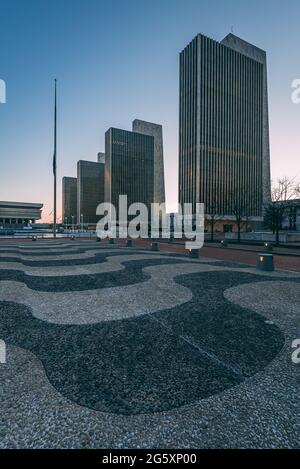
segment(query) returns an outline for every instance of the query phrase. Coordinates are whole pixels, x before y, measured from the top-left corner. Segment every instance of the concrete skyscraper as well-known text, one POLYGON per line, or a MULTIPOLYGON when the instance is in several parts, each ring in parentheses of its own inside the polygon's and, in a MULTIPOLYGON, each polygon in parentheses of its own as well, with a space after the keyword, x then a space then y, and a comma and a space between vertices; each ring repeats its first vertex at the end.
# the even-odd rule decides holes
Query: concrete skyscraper
POLYGON ((217 213, 225 218, 233 215, 236 198, 243 202, 247 214, 254 223, 262 221, 263 207, 270 202, 270 167, 268 111, 266 52, 231 34, 219 42, 198 34, 185 48, 180 54, 180 100, 179 133, 179 203, 190 202, 195 207, 195 202, 205 202, 205 214, 217 213))
POLYGON ((165 192, 164 169, 163 146, 163 134, 161 125, 137 119, 135 119, 132 124, 132 131, 155 137, 154 138, 154 197, 153 201, 160 204, 165 202, 165 192))
POLYGON ((106 164, 105 163, 105 153, 103 152, 98 152, 97 155, 97 159, 98 163, 106 164))

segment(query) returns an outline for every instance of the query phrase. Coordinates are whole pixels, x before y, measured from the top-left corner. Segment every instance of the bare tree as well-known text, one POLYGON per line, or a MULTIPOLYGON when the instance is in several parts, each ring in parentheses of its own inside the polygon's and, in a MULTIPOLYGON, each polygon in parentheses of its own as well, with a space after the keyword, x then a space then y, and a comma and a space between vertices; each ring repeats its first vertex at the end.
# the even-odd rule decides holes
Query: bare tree
POLYGON ((275 184, 272 184, 271 195, 271 203, 265 207, 265 224, 272 230, 275 235, 276 239, 276 245, 280 244, 279 243, 279 236, 280 230, 282 226, 283 217, 288 214, 289 216, 289 206, 288 201, 292 200, 300 196, 300 183, 295 181, 295 178, 290 179, 285 176, 278 179, 275 184))
POLYGON ((217 196, 217 192, 215 189, 214 192, 210 202, 209 209, 208 208, 209 213, 206 214, 206 218, 208 221, 210 225, 210 240, 214 242, 214 233, 215 227, 217 220, 222 219, 222 215, 221 213, 219 200, 217 196))
POLYGON ((231 211, 235 218, 237 226, 237 242, 240 243, 241 241, 241 235, 242 227, 245 226, 247 227, 249 218, 251 215, 252 205, 252 197, 248 197, 253 191, 247 186, 242 186, 238 187, 233 191, 229 195, 229 202, 231 205, 231 211))

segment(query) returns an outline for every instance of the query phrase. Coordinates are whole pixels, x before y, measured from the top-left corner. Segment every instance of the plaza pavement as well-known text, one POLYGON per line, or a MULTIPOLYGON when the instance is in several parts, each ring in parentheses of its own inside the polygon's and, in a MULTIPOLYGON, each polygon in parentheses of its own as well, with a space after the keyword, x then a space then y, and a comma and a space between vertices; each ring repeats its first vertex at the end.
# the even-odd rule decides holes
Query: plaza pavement
POLYGON ((300 336, 300 273, 280 270, 271 272, 258 271, 252 265, 208 257, 209 250, 201 251, 200 259, 189 259, 179 248, 162 246, 163 251, 153 253, 145 243, 136 243, 134 248, 103 242, 62 240, 42 242, 0 242, 0 338, 6 342, 6 364, 0 364, 0 448, 250 448, 299 448, 299 428, 297 420, 299 405, 299 366, 291 362, 291 342, 300 336))

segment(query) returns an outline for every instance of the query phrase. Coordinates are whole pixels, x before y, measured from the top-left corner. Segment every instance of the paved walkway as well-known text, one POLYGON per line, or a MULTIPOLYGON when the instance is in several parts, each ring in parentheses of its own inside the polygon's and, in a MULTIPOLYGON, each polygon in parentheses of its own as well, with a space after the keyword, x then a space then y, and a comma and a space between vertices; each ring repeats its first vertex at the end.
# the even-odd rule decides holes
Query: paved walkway
MULTIPOLYGON (((256 258, 259 252, 266 252, 263 246, 260 250, 258 246, 242 246, 238 247, 234 246, 223 248, 218 245, 210 245, 206 245, 199 251, 201 256, 209 257, 215 259, 246 263, 250 265, 256 265, 256 258)), ((274 264, 276 269, 300 272, 300 254, 291 252, 287 248, 283 255, 276 253, 276 247, 273 253, 274 257, 274 264)), ((164 241, 164 242, 159 243, 160 250, 164 251, 182 253, 186 253, 184 244, 169 243, 164 241)), ((136 240, 134 245, 142 247, 149 248, 150 242, 147 240, 136 240)), ((119 244, 124 244, 124 241, 119 241, 119 244)))
POLYGON ((260 272, 239 257, 240 263, 234 263, 229 254, 242 254, 219 248, 203 248, 199 260, 188 259, 181 246, 161 244, 161 252, 150 252, 148 242, 138 241, 135 248, 126 248, 123 242, 113 245, 106 242, 59 240, 0 244, 0 339, 6 343, 6 363, 0 363, 1 390, 0 395, 0 448, 107 448, 149 447, 160 448, 298 447, 299 443, 297 422, 299 369, 291 361, 291 342, 299 336, 300 276, 297 272, 260 272))

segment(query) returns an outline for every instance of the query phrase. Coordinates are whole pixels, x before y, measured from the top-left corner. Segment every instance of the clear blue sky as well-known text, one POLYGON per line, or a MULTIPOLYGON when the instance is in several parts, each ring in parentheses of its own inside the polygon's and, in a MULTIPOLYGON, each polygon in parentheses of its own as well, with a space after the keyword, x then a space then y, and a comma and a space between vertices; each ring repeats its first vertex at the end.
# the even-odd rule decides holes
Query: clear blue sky
POLYGON ((178 53, 199 31, 219 41, 233 28, 234 33, 267 51, 268 58, 272 177, 295 175, 299 169, 300 143, 299 139, 300 117, 300 105, 291 104, 291 80, 300 77, 300 0, 242 0, 150 0, 0 0, 0 78, 5 80, 7 85, 7 104, 0 106, 0 200, 40 201, 45 203, 44 220, 52 209, 52 132, 53 78, 58 77, 59 109, 58 176, 76 176, 76 163, 78 159, 96 160, 96 153, 104 149, 104 132, 111 126, 130 129, 132 120, 138 118, 163 124, 164 133, 167 200, 170 209, 175 209, 177 198, 178 133, 178 53))

